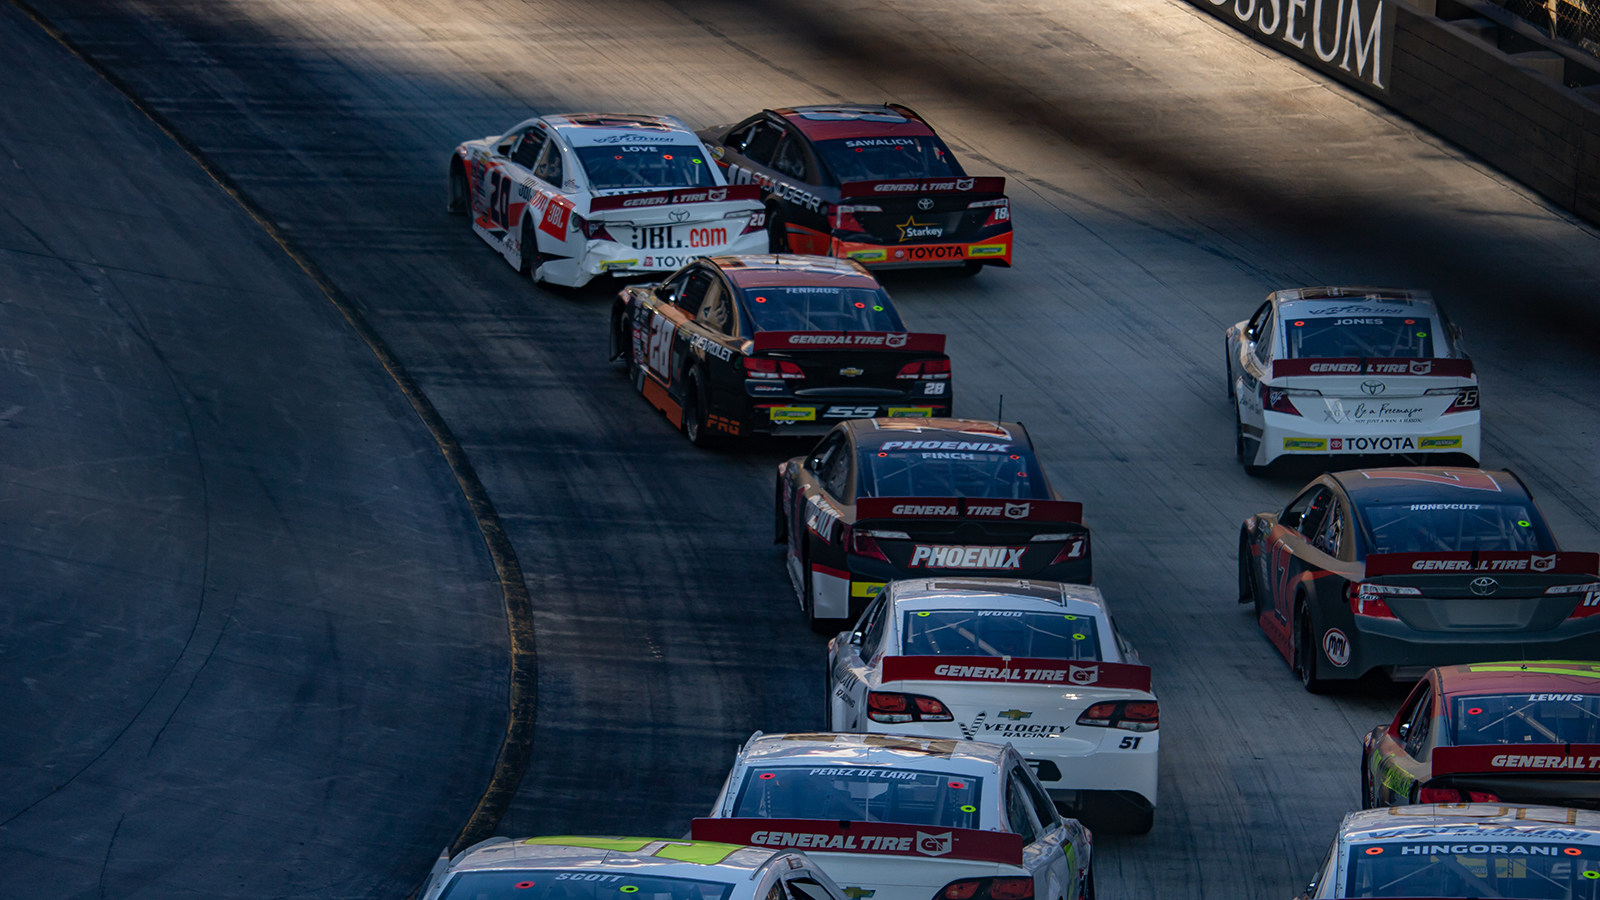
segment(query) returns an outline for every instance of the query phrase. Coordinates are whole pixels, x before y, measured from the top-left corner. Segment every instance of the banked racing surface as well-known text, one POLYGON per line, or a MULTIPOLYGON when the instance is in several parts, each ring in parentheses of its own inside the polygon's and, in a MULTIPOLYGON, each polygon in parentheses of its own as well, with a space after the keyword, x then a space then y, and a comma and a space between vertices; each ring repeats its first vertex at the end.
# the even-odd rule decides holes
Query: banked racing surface
MULTIPOLYGON (((981 0, 733 4, 716 2, 349 0, 231 2, 47 0, 41 11, 130 82, 231 173, 373 319, 461 438, 508 525, 537 604, 540 686, 534 758, 502 833, 683 834, 708 809, 736 748, 752 730, 797 731, 820 725, 823 642, 807 632, 771 536, 775 465, 807 449, 781 440, 717 453, 696 452, 604 362, 609 295, 534 290, 443 207, 446 154, 461 140, 499 132, 534 113, 600 109, 677 114, 697 128, 788 103, 897 98, 926 115, 974 173, 1005 175, 1017 226, 1015 268, 958 280, 933 272, 887 280, 911 330, 947 334, 964 416, 1025 421, 1055 489, 1082 506, 1095 543, 1096 583, 1151 670, 1164 715, 1160 808, 1147 838, 1096 838, 1096 883, 1102 897, 1283 897, 1302 886, 1344 812, 1357 806, 1359 737, 1399 703, 1394 690, 1307 696, 1234 597, 1236 533, 1246 514, 1283 507, 1304 477, 1246 478, 1233 458, 1233 423, 1223 377, 1223 332, 1278 286, 1337 283, 1430 287, 1463 327, 1483 384, 1485 464, 1512 467, 1527 481, 1567 549, 1600 547, 1594 311, 1600 242, 1515 186, 1175 0, 1021 6, 981 0)), ((395 867, 417 881, 432 861, 396 847, 395 867)), ((154 880, 143 896, 179 895, 186 886, 154 880)), ((446 844, 458 823, 436 823, 433 846, 446 844)), ((61 852, 97 860, 101 844, 61 852)))

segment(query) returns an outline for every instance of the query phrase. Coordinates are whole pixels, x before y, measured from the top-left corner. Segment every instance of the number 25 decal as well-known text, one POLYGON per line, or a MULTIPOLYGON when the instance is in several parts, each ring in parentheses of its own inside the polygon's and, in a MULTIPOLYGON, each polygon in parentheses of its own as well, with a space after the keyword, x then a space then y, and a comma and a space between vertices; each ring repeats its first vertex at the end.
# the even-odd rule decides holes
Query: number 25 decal
POLYGON ((1142 739, 1141 737, 1129 736, 1123 736, 1119 745, 1119 749, 1137 749, 1142 739))

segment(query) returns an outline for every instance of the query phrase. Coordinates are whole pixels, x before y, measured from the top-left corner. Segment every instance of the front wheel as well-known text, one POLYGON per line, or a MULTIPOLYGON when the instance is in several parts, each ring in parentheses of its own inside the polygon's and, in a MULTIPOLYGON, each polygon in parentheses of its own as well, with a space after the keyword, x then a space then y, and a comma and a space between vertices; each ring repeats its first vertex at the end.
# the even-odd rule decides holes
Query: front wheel
POLYGON ((706 449, 715 443, 715 439, 707 425, 707 415, 705 411, 705 399, 699 375, 691 375, 685 387, 685 397, 682 413, 682 427, 691 444, 698 448, 706 449))
POLYGON ((1367 756, 1364 752, 1361 758, 1361 776, 1362 810, 1377 808, 1375 790, 1367 756))
POLYGON ((1080 890, 1080 900, 1094 900, 1095 895, 1093 866, 1091 861, 1091 865, 1084 875, 1080 890))
POLYGON ((785 490, 782 476, 776 482, 774 502, 774 544, 781 545, 786 544, 788 540, 788 523, 784 508, 784 498, 785 490))
POLYGON ((769 252, 775 254, 791 252, 787 227, 780 211, 772 207, 767 214, 767 227, 769 242, 769 252))
POLYGON ((536 281, 538 270, 544 261, 538 250, 536 231, 532 225, 532 215, 524 215, 521 227, 521 242, 519 272, 532 278, 536 281))
POLYGON ((450 169, 447 199, 447 211, 454 215, 466 215, 470 206, 468 195, 469 188, 465 172, 460 163, 453 163, 450 169))
POLYGON ((1236 412, 1236 454, 1246 474, 1252 477, 1262 475, 1267 467, 1254 464, 1254 460, 1258 452, 1259 446, 1259 441, 1253 441, 1245 436, 1242 425, 1242 421, 1236 412))

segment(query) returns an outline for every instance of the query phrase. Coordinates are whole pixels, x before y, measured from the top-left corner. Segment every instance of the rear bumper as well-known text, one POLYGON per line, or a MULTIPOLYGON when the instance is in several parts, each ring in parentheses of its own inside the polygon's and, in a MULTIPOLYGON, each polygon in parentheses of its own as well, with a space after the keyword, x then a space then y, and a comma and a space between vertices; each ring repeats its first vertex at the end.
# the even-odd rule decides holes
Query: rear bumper
POLYGON ((1019 578, 1080 584, 1092 584, 1092 557, 1044 567, 1037 572, 1023 573, 1012 571, 965 570, 956 571, 919 569, 912 571, 903 570, 891 563, 852 554, 847 558, 848 571, 835 570, 813 565, 814 601, 817 616, 856 619, 869 603, 889 581, 907 578, 925 578, 930 576, 1019 578), (828 584, 825 592, 821 584, 828 584))
POLYGON ((1318 424, 1304 417, 1268 411, 1263 416, 1260 451, 1255 464, 1264 465, 1282 456, 1312 456, 1431 455, 1444 454, 1465 455, 1480 460, 1480 413, 1476 411, 1442 415, 1429 427, 1360 428, 1329 423, 1318 424))
MULTIPOLYGON (((1332 665, 1324 647, 1319 647, 1317 676, 1326 679, 1357 679, 1373 669, 1393 667, 1409 669, 1515 659, 1591 659, 1600 640, 1600 617, 1567 621, 1545 632, 1421 632, 1393 619, 1368 619, 1346 615, 1343 622, 1333 626, 1349 636, 1350 660, 1346 667, 1332 665)), ((1330 628, 1320 624, 1319 645, 1330 628)))
POLYGON ((602 274, 625 276, 654 274, 667 276, 695 258, 712 256, 765 253, 767 249, 767 236, 765 230, 733 237, 727 243, 712 247, 657 250, 641 250, 614 241, 596 240, 586 242, 577 257, 565 260, 552 260, 541 267, 541 280, 573 287, 579 286, 602 274))
POLYGON ((1580 776, 1555 778, 1500 775, 1452 774, 1430 779, 1425 786, 1431 788, 1455 789, 1468 792, 1462 802, 1470 802, 1470 792, 1485 792, 1494 794, 1500 801, 1508 803, 1585 809, 1592 810, 1600 809, 1600 779, 1580 776))
POLYGON ((831 240, 830 255, 855 260, 872 269, 906 268, 961 265, 971 262, 1006 267, 1011 266, 1013 233, 1009 231, 967 243, 939 243, 883 245, 843 241, 836 238, 831 240))

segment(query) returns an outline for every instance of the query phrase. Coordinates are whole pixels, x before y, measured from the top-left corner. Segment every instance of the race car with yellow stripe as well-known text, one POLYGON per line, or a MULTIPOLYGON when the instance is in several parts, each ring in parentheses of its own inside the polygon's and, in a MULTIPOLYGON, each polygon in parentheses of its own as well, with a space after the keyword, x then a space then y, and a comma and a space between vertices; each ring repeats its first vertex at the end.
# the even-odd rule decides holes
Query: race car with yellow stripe
POLYGON ((771 252, 823 254, 851 259, 874 268, 950 267, 970 276, 985 266, 1011 266, 1013 230, 1004 177, 972 177, 924 119, 905 106, 843 104, 765 110, 734 125, 717 126, 698 132, 730 184, 760 186, 771 252))
POLYGON ((1391 722, 1365 735, 1362 765, 1362 808, 1435 803, 1528 804, 1600 809, 1600 663, 1559 660, 1511 660, 1431 669, 1418 683, 1391 722))
POLYGON ((698 447, 722 438, 740 438, 759 433, 786 435, 820 435, 842 420, 872 417, 920 419, 949 415, 953 396, 950 359, 944 352, 944 335, 908 332, 887 292, 857 263, 825 257, 766 255, 695 260, 661 283, 625 287, 613 305, 610 359, 625 358, 633 385, 698 447))
POLYGON ((987 576, 1088 584, 1092 578, 1089 531, 1082 523, 1082 504, 1061 499, 1047 480, 1026 430, 1018 423, 957 419, 872 418, 841 422, 807 455, 780 463, 777 480, 775 543, 785 544, 788 573, 812 628, 820 633, 840 633, 891 580, 922 576, 987 576))

